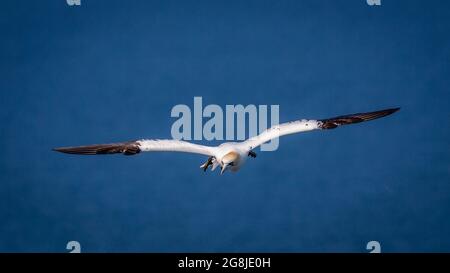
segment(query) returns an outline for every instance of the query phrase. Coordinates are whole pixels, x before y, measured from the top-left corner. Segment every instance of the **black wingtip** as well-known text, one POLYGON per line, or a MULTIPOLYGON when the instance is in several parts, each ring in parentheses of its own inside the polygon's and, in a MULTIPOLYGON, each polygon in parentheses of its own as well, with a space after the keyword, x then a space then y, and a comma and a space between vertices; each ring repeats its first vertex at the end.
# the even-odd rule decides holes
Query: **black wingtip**
POLYGON ((74 150, 74 148, 72 147, 62 147, 58 148, 53 148, 52 151, 58 152, 66 154, 79 154, 78 151, 74 150))
POLYGON ((53 148, 50 150, 57 152, 63 152, 62 148, 53 148))
POLYGON ((396 112, 400 110, 402 108, 400 107, 395 107, 397 108, 386 109, 385 111, 389 112, 389 114, 395 113, 396 112))
POLYGON ((387 116, 392 114, 400 110, 400 107, 395 107, 397 108, 391 108, 377 111, 370 113, 366 113, 369 114, 374 114, 373 120, 374 119, 387 116))
POLYGON ((53 151, 55 151, 68 154, 87 155, 110 154, 114 154, 121 153, 125 155, 135 155, 141 152, 138 144, 134 140, 129 142, 116 143, 106 144, 97 144, 84 146, 68 147, 64 147, 54 148, 53 151))
POLYGON ((384 117, 392 114, 400 110, 400 106, 395 108, 391 108, 377 111, 361 113, 346 115, 336 117, 327 119, 319 120, 320 122, 319 127, 322 129, 333 129, 339 126, 357 123, 368 121, 384 117))

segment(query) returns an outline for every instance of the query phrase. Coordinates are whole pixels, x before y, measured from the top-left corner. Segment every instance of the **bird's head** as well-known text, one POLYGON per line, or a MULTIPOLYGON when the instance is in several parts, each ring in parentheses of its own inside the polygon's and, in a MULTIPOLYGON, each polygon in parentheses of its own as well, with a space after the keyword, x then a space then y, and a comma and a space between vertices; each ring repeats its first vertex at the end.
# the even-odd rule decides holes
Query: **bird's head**
POLYGON ((233 151, 228 153, 224 156, 223 157, 221 161, 222 164, 221 173, 222 174, 228 169, 234 166, 236 166, 239 160, 240 155, 236 152, 233 151))

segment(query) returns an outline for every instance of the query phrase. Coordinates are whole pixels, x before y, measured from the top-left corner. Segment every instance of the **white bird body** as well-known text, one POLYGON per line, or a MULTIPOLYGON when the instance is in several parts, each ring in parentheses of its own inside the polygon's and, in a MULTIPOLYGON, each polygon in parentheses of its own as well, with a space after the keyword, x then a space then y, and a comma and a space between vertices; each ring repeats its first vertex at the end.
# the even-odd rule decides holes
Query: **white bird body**
POLYGON ((393 108, 379 111, 334 117, 334 118, 318 120, 308 120, 304 119, 275 125, 258 135, 241 142, 227 142, 223 143, 218 146, 208 146, 196 144, 180 140, 160 140, 144 139, 136 141, 132 141, 108 144, 99 144, 84 146, 56 148, 55 151, 72 154, 88 155, 121 153, 127 155, 135 155, 141 152, 181 152, 194 153, 209 156, 208 161, 199 167, 206 171, 210 165, 213 172, 220 165, 222 174, 225 170, 238 171, 244 164, 249 156, 257 157, 253 150, 264 143, 284 135, 320 129, 332 129, 342 125, 352 124, 375 119, 389 115, 399 110, 399 108, 393 108))

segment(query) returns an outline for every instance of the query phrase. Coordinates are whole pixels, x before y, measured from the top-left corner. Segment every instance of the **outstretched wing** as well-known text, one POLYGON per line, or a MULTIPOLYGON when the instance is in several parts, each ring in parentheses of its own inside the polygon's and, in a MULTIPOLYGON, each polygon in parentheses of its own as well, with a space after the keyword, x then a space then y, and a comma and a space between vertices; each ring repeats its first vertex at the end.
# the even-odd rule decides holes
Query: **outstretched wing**
POLYGON ((306 120, 306 119, 289 122, 273 126, 263 132, 259 135, 251 138, 243 142, 247 149, 251 150, 272 139, 285 135, 319 129, 333 129, 339 126, 362 122, 380 118, 391 114, 399 110, 401 108, 392 108, 378 111, 345 115, 327 119, 315 120, 306 120))
POLYGON ((135 155, 141 152, 152 152, 156 151, 177 152, 183 152, 201 154, 210 156, 213 155, 213 147, 195 144, 179 140, 143 140, 106 144, 97 144, 85 146, 55 148, 53 150, 64 153, 73 154, 86 155, 109 154, 121 153, 125 155, 135 155))

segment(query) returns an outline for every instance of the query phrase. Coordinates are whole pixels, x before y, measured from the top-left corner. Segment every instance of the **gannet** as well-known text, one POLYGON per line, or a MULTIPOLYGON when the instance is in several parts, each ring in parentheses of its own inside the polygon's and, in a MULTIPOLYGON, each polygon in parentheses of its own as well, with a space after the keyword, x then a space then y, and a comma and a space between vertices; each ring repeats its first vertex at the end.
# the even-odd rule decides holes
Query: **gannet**
POLYGON ((54 151, 70 154, 87 155, 117 154, 130 155, 136 155, 142 152, 155 152, 159 151, 170 152, 182 152, 199 154, 208 156, 207 161, 199 167, 205 171, 211 166, 212 172, 220 165, 222 175, 227 169, 236 172, 241 168, 249 157, 255 158, 256 154, 253 150, 262 144, 267 142, 275 138, 286 135, 314 130, 324 130, 333 129, 343 125, 353 124, 376 119, 389 115, 399 110, 401 108, 392 108, 378 111, 345 115, 335 117, 326 119, 305 119, 288 122, 275 125, 264 131, 258 135, 241 142, 227 142, 223 143, 218 146, 208 146, 196 144, 181 140, 167 139, 143 139, 139 140, 107 144, 97 144, 85 146, 67 147, 55 148, 54 151))

